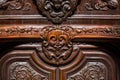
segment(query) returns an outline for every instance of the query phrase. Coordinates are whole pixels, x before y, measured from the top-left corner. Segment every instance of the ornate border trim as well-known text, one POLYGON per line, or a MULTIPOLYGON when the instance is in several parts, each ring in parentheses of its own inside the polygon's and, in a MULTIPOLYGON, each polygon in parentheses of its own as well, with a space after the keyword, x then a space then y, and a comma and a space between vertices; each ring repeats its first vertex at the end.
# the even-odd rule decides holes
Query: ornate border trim
POLYGON ((44 39, 44 37, 43 37, 45 32, 50 30, 51 31, 58 30, 62 30, 66 32, 66 33, 70 32, 66 30, 71 30, 73 31, 68 34, 72 37, 70 38, 73 39, 79 38, 77 39, 86 38, 99 38, 97 39, 102 38, 108 39, 106 38, 111 39, 109 38, 116 39, 120 39, 120 28, 118 27, 108 27, 106 26, 101 28, 95 27, 97 28, 93 27, 95 28, 73 28, 69 26, 60 26, 59 28, 55 26, 56 27, 52 26, 48 26, 43 28, 37 27, 22 26, 18 27, 20 26, 16 26, 12 27, 0 27, 0 36, 1 40, 3 38, 14 38, 12 39, 17 38, 39 38, 44 39))

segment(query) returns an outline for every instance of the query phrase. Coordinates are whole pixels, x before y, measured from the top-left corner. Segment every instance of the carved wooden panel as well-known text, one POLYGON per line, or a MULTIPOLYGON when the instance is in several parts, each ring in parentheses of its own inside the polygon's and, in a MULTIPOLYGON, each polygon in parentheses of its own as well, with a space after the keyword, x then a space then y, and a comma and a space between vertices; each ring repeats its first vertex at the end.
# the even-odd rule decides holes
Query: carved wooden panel
POLYGON ((120 46, 120 0, 0 0, 0 80, 120 80, 120 56, 119 58, 120 46))
MULTIPOLYGON (((47 44, 50 44, 48 47, 46 42, 46 46, 42 44, 45 42, 41 43, 33 43, 16 46, 13 50, 8 52, 0 61, 1 66, 0 68, 1 80, 92 80, 90 79, 98 80, 102 79, 103 80, 117 80, 117 76, 116 75, 117 71, 117 67, 113 59, 106 53, 102 51, 99 51, 97 46, 84 44, 73 43, 72 50, 66 46, 63 45, 63 47, 56 46, 56 47, 49 43, 47 44)), ((51 35, 50 39, 54 38, 59 39, 58 36, 51 35)), ((61 35, 61 37, 64 36, 63 39, 64 40, 65 35, 61 35)))

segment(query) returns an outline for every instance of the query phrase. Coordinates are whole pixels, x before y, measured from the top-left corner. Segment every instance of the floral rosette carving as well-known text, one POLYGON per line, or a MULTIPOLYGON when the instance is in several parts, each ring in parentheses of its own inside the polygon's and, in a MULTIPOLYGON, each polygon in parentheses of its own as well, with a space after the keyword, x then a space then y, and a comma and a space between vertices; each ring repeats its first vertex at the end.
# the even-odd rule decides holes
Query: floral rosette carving
POLYGON ((67 17, 72 15, 78 4, 78 0, 36 0, 38 7, 38 8, 41 12, 43 15, 47 16, 47 18, 51 21, 56 24, 59 24, 63 22, 67 17))
POLYGON ((71 37, 70 33, 73 29, 69 27, 62 27, 58 28, 54 27, 48 28, 47 27, 43 29, 44 33, 43 34, 42 51, 40 54, 40 57, 46 62, 50 64, 59 65, 61 65, 69 62, 77 56, 79 52, 79 49, 78 48, 74 48, 72 41, 71 43, 72 35, 71 37))

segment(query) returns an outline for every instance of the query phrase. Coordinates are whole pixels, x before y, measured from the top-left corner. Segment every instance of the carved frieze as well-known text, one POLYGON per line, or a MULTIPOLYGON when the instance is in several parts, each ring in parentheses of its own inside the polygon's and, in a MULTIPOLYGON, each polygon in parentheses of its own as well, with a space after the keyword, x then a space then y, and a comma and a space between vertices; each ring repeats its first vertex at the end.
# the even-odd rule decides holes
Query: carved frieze
POLYGON ((85 4, 87 5, 85 6, 87 10, 98 10, 105 11, 109 9, 116 9, 118 6, 118 1, 116 0, 89 0, 89 2, 85 4))
POLYGON ((37 5, 39 10, 40 10, 43 15, 47 16, 47 18, 51 21, 56 24, 60 24, 61 23, 65 20, 66 20, 67 17, 71 16, 74 12, 78 4, 78 1, 81 1, 79 0, 36 0, 37 5))
POLYGON ((14 10, 30 10, 31 8, 31 4, 25 0, 0 0, 0 9, 14 10))
POLYGON ((19 36, 17 37, 33 37, 33 36, 37 38, 37 37, 40 38, 44 39, 45 37, 46 36, 42 36, 45 34, 47 36, 46 34, 49 33, 47 32, 52 30, 54 33, 54 29, 56 32, 61 32, 66 33, 64 34, 68 36, 69 34, 69 39, 67 40, 74 39, 75 36, 83 36, 84 34, 84 38, 86 36, 90 36, 88 35, 93 36, 91 35, 100 37, 104 36, 109 37, 114 37, 119 38, 120 36, 120 28, 118 27, 111 27, 95 28, 83 28, 85 27, 81 28, 73 28, 69 26, 64 26, 57 28, 57 26, 53 27, 54 26, 49 26, 44 28, 36 27, 31 27, 27 26, 29 27, 25 26, 22 27, 16 26, 12 27, 8 27, 4 28, 0 27, 0 38, 10 38, 11 36, 15 37, 19 36))

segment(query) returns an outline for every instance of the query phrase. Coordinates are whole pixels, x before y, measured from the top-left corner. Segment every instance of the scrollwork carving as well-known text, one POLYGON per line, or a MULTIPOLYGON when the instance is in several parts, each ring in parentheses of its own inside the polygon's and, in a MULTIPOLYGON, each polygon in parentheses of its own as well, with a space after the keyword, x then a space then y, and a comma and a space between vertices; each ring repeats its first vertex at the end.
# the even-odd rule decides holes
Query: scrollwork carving
POLYGON ((43 15, 47 16, 49 20, 56 24, 60 24, 61 23, 65 20, 66 20, 67 17, 72 15, 78 4, 78 0, 36 0, 38 7, 38 8, 42 13, 43 15))
POLYGON ((81 71, 77 73, 72 76, 70 76, 68 80, 106 80, 106 75, 107 77, 106 73, 107 74, 105 67, 106 67, 103 63, 99 62, 90 62, 86 64, 82 70, 79 70, 81 71))
POLYGON ((14 10, 30 10, 31 6, 31 4, 29 3, 25 0, 26 1, 22 0, 9 0, 11 1, 7 0, 1 0, 0 3, 0 9, 14 10))
POLYGON ((89 0, 89 2, 85 4, 87 5, 85 6, 87 10, 98 10, 105 11, 109 9, 116 9, 118 6, 118 1, 116 0, 89 0))
POLYGON ((70 38, 70 39, 76 37, 74 36, 79 36, 84 35, 84 36, 88 35, 95 36, 95 35, 99 37, 101 36, 112 37, 120 37, 120 28, 118 27, 113 26, 115 27, 106 27, 106 26, 103 28, 83 28, 85 27, 81 28, 73 28, 69 26, 63 26, 59 28, 57 28, 50 26, 43 28, 38 27, 36 28, 37 27, 22 26, 23 27, 17 26, 13 26, 15 27, 10 27, 2 28, 1 26, 0 31, 0 38, 7 37, 5 38, 9 38, 11 36, 20 36, 18 37, 26 36, 30 37, 31 36, 35 36, 43 38, 43 36, 45 39, 45 36, 42 35, 49 33, 48 32, 48 31, 55 30, 57 29, 67 33, 68 36, 69 34, 70 38))
POLYGON ((46 62, 52 64, 58 65, 62 64, 61 65, 71 61, 71 60, 75 58, 75 56, 77 56, 79 52, 79 49, 74 48, 73 43, 71 41, 72 35, 70 35, 70 31, 72 31, 74 30, 70 27, 59 27, 61 28, 51 27, 50 29, 47 27, 42 30, 46 32, 43 32, 43 36, 42 49, 42 53, 45 53, 43 54, 40 53, 41 58, 46 62))
POLYGON ((44 76, 41 75, 35 71, 25 62, 16 62, 10 65, 10 71, 9 69, 10 73, 9 75, 10 75, 9 79, 10 77, 10 80, 48 80, 48 78, 44 76))

